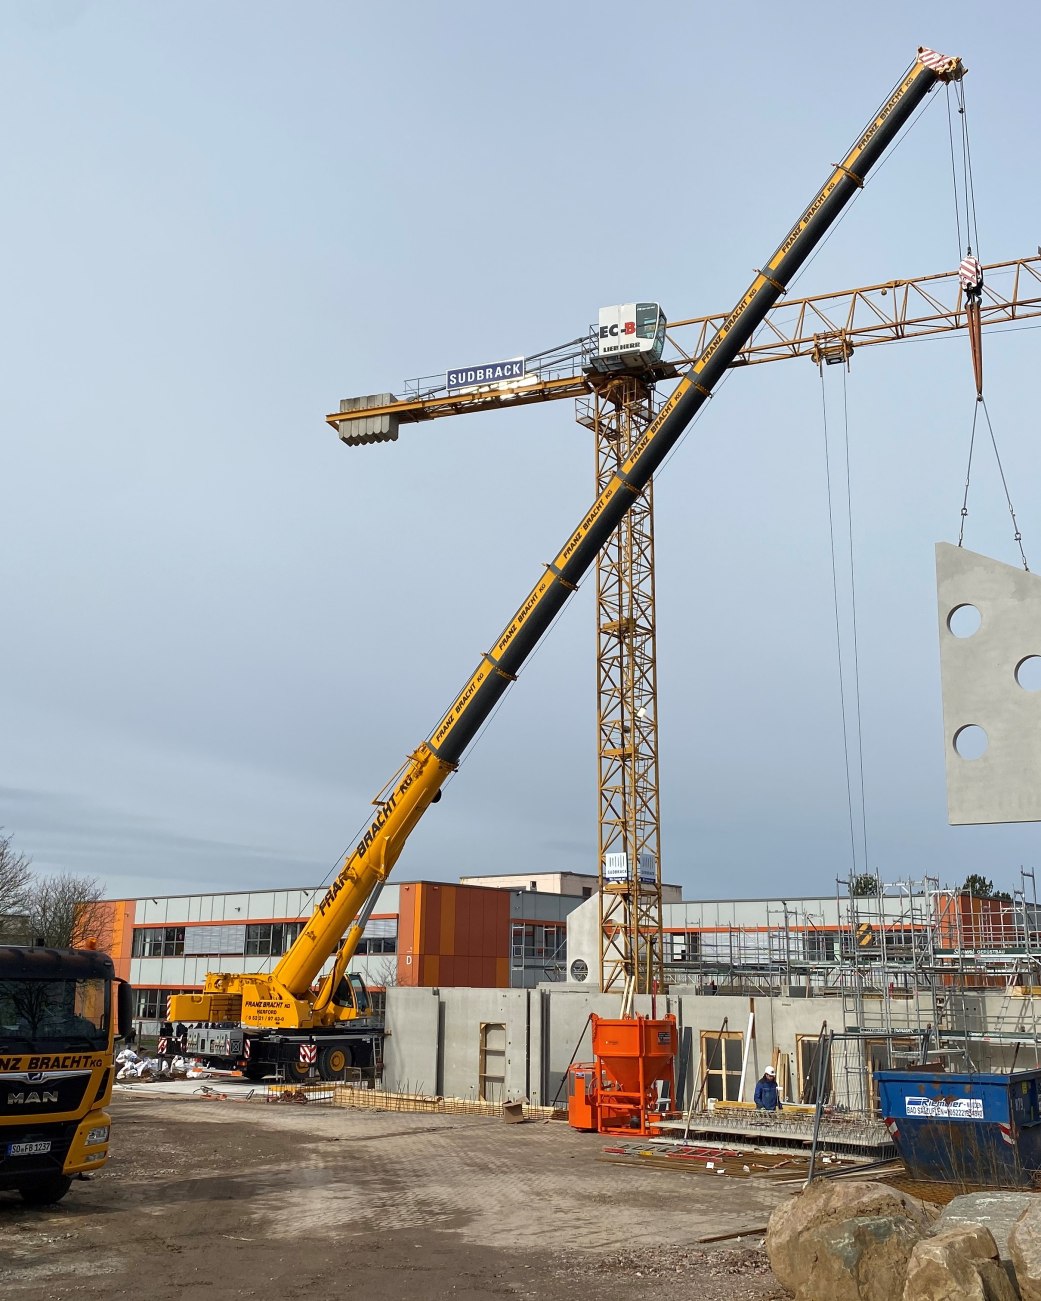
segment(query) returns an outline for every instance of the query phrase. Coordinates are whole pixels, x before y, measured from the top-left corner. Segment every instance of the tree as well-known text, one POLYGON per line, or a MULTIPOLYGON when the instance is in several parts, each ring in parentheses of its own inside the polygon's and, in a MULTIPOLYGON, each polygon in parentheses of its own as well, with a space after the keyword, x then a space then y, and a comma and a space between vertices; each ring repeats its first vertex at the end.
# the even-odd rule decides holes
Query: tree
POLYGON ((877 874, 866 872, 859 874, 852 879, 850 886, 851 895, 858 897, 877 895, 880 889, 880 880, 877 874))
POLYGON ((78 877, 70 873, 59 873, 49 877, 37 878, 33 883, 28 902, 29 932, 33 942, 42 942, 46 947, 65 948, 81 946, 89 939, 93 939, 99 949, 106 949, 111 939, 111 920, 109 911, 102 901, 104 891, 102 883, 93 876, 78 877))
POLYGON ((959 893, 971 893, 979 898, 991 898, 994 894, 993 882, 977 873, 968 875, 959 893))
POLYGON ((24 919, 27 912, 33 877, 31 870, 31 859, 13 848, 13 835, 3 833, 0 827, 0 932, 10 932, 12 938, 25 938, 20 933, 24 928, 24 919))

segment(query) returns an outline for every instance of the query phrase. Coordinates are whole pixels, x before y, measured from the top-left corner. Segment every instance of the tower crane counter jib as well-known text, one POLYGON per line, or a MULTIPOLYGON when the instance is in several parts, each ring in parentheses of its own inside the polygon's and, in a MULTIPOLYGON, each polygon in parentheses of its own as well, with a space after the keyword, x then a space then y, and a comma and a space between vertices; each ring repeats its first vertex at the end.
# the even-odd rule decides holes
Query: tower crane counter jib
MULTIPOLYGON (((347 1059, 360 1063, 378 1056, 379 1027, 373 1024, 363 983, 345 972, 361 934, 362 923, 412 831, 475 736, 617 526, 704 403, 712 389, 914 111, 938 81, 958 80, 965 72, 960 60, 924 50, 789 232, 620 465, 435 728, 376 801, 379 810, 292 947, 270 973, 209 973, 202 993, 172 996, 169 1015, 179 1021, 232 1024, 239 1033, 227 1037, 249 1073, 258 1074, 280 1067, 297 1079, 307 1075, 313 1062, 326 1077, 347 1059), (313 983, 330 961, 332 968, 316 988, 313 983)), ((193 1047, 213 1059, 204 1033, 193 1047)), ((644 318, 653 339, 660 320, 644 318)))

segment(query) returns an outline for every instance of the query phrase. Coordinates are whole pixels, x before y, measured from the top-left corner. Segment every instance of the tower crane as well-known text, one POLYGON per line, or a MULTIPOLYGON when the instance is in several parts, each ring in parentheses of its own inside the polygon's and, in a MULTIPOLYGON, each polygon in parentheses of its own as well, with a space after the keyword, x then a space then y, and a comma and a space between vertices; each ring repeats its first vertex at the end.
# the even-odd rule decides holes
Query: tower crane
MULTIPOLYGON (((602 990, 623 989, 630 975, 643 992, 663 983, 654 575, 653 480, 647 486, 595 561, 597 626, 599 861, 602 990)), ((400 398, 388 393, 346 399, 326 419, 348 447, 397 440, 400 425, 566 399, 575 401, 577 421, 595 433, 597 452, 597 489, 600 493, 659 410, 655 385, 678 375, 726 322, 723 312, 667 322, 657 303, 601 309, 599 324, 586 335, 523 359, 408 381, 400 398), (613 341, 629 339, 628 352, 613 341)), ((973 322, 973 307, 958 269, 780 302, 730 362, 734 368, 803 357, 818 365, 849 364, 855 349, 962 331, 973 322)), ((984 266, 978 328, 991 329, 1041 315, 1041 248, 1037 255, 984 266)))
MULTIPOLYGON (((624 453, 615 446, 616 468, 434 728, 375 797, 371 824, 344 859, 308 922, 271 972, 208 972, 202 991, 170 996, 169 1018, 197 1023, 194 1034, 208 1037, 194 1049, 206 1058, 231 1059, 258 1076, 273 1067, 302 1079, 315 1067, 324 1078, 338 1078, 370 1033, 375 1056, 382 1027, 373 1024, 364 982, 348 968, 370 914, 413 829, 441 795, 442 788, 593 562, 646 491, 651 480, 781 295, 922 101, 938 82, 958 81, 965 72, 961 60, 920 48, 916 58, 745 291, 660 407, 649 397, 644 401, 657 411, 624 453)), ((661 953, 638 933, 627 957, 626 990, 634 989, 645 945, 648 975, 661 953)), ((603 371, 626 382, 631 376, 624 356, 603 371)), ((655 315, 650 337, 653 352, 660 322, 655 315)), ((639 874, 634 865, 628 876, 639 894, 639 874)), ((616 893, 630 906, 626 881, 616 893)), ((360 398, 353 404, 370 409, 377 403, 360 398)), ((645 1095, 632 1101, 637 1110, 645 1109, 645 1095)), ((383 437, 383 416, 377 419, 376 437, 383 437)), ((653 864, 660 900, 660 866, 653 864)), ((674 1047, 675 1020, 667 1034, 674 1047)))
MULTIPOLYGON (((651 483, 596 561, 598 701, 602 989, 613 989, 635 970, 642 989, 663 978, 662 944, 646 946, 640 937, 660 935, 661 895, 659 840, 652 487, 651 483)), ((408 382, 402 398, 386 394, 344 400, 326 419, 348 446, 397 439, 400 424, 564 399, 575 400, 578 420, 596 434, 598 491, 651 420, 656 409, 654 386, 699 354, 726 317, 719 313, 673 321, 665 336, 664 318, 656 304, 631 304, 630 319, 650 345, 621 365, 599 365, 598 338, 604 328, 520 362, 515 358, 505 379, 486 366, 461 373, 471 384, 448 388, 452 376, 408 382), (669 353, 655 344, 667 337, 669 353)), ((768 314, 761 328, 731 362, 736 367, 805 356, 818 365, 849 363, 855 348, 933 336, 967 328, 971 314, 957 270, 786 301, 768 314)), ((985 266, 980 319, 988 329, 1041 314, 1041 259, 1040 255, 985 266)))

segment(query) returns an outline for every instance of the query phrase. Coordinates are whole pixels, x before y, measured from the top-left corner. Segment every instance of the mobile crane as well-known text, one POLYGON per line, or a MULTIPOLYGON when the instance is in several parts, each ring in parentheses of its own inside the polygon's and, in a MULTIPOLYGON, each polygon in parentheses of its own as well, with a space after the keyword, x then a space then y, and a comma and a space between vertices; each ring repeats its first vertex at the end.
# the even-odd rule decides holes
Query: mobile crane
POLYGON ((545 570, 428 738, 419 745, 373 802, 377 811, 355 848, 348 854, 300 936, 270 973, 209 973, 202 992, 171 996, 170 1019, 197 1024, 188 1047, 213 1061, 236 1062, 257 1077, 281 1068, 288 1078, 305 1079, 315 1067, 323 1078, 337 1078, 347 1063, 365 1064, 379 1048, 380 1027, 371 1013, 363 981, 347 969, 375 903, 411 832, 430 805, 441 799, 441 788, 599 552, 793 277, 860 187, 869 171, 936 83, 958 81, 966 71, 960 60, 922 48, 910 67, 718 328, 545 570))

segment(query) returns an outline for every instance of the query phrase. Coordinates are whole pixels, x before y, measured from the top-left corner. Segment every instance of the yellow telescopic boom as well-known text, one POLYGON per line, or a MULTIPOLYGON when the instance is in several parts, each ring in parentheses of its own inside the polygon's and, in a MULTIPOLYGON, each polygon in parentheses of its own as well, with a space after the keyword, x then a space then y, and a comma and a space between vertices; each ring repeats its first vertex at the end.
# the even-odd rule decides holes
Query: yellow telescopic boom
POLYGON ((923 49, 757 275, 618 470, 557 553, 435 729, 375 802, 377 811, 367 831, 345 861, 304 930, 270 975, 211 973, 202 994, 172 997, 169 1011, 173 1020, 238 1021, 251 1027, 325 1028, 355 1015, 348 991, 340 995, 342 978, 361 933, 356 927, 342 944, 351 922, 389 875, 409 835, 473 739, 623 517, 708 398, 712 389, 836 219, 921 101, 938 82, 959 80, 965 70, 960 60, 923 49), (334 969, 317 992, 311 988, 325 963, 336 954, 334 969))

